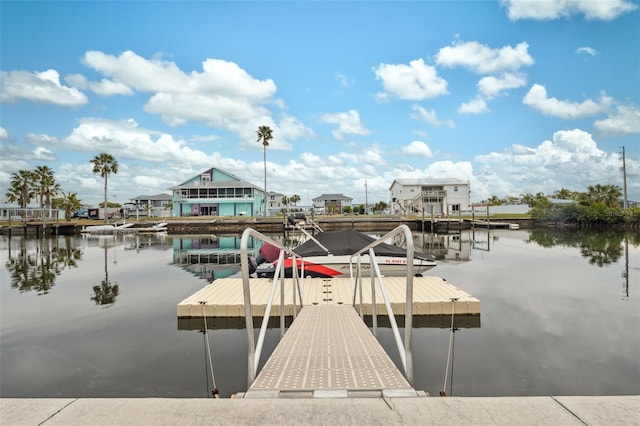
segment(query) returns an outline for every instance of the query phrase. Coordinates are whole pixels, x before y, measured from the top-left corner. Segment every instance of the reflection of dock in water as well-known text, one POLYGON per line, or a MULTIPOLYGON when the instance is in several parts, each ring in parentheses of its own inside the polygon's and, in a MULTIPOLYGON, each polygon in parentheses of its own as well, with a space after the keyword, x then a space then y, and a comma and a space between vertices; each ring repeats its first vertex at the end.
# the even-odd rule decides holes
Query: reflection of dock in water
POLYGON ((187 250, 178 250, 175 255, 175 262, 181 265, 192 264, 239 264, 241 260, 241 256, 240 249, 187 249, 187 250))

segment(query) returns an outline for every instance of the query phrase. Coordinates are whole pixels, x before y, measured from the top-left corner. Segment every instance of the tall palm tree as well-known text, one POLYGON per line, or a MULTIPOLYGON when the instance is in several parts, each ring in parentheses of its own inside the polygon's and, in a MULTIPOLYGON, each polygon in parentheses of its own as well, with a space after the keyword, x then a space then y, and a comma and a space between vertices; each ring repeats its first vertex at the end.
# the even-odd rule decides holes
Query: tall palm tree
POLYGON ((268 126, 263 126, 258 127, 257 134, 257 142, 262 142, 263 148, 264 175, 264 216, 267 216, 267 180, 266 157, 266 149, 269 144, 269 141, 273 139, 272 133, 272 129, 268 126))
POLYGON ((51 199, 56 196, 60 188, 59 184, 55 181, 54 171, 47 166, 37 166, 34 172, 35 178, 35 189, 38 196, 41 208, 48 207, 50 216, 51 210, 51 199))
POLYGON ((26 209, 28 205, 35 196, 34 188, 35 176, 33 171, 27 170, 20 170, 17 172, 12 173, 11 182, 10 186, 6 194, 5 194, 9 202, 16 202, 21 209, 26 209))
POLYGON ((117 175, 118 169, 118 163, 115 158, 111 155, 106 153, 101 153, 95 157, 90 161, 93 165, 93 172, 101 175, 104 179, 104 220, 106 224, 108 222, 107 215, 107 205, 108 207, 107 199, 108 175, 112 173, 117 175))

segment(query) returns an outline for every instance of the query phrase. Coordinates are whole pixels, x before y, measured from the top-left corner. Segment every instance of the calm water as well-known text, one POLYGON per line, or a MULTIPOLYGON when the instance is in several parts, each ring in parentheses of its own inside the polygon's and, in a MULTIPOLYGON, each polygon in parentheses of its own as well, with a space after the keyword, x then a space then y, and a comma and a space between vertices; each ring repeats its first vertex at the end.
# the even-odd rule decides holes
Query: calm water
MULTIPOLYGON (((155 236, 65 237, 46 239, 0 238, 0 397, 208 397, 212 386, 205 356, 205 336, 197 331, 179 329, 175 305, 206 284, 206 278, 227 276, 239 269, 234 265, 193 264, 180 266, 189 250, 232 249, 239 245, 240 236, 155 236)), ((416 245, 434 253, 441 260, 430 273, 444 278, 481 300, 481 323, 454 333, 453 364, 447 383, 447 394, 469 396, 528 395, 599 395, 640 394, 640 236, 636 233, 557 233, 546 231, 479 231, 443 236, 414 234, 416 245)), ((246 389, 246 334, 236 324, 218 325, 209 334, 216 383, 223 397, 246 389)), ((414 330, 415 387, 437 395, 443 386, 450 332, 446 327, 419 327, 414 330)), ((394 361, 399 364, 389 329, 382 329, 378 335, 394 361)), ((270 330, 265 350, 269 352, 276 346, 280 330, 270 330)), ((232 254, 224 262, 235 262, 232 254)))

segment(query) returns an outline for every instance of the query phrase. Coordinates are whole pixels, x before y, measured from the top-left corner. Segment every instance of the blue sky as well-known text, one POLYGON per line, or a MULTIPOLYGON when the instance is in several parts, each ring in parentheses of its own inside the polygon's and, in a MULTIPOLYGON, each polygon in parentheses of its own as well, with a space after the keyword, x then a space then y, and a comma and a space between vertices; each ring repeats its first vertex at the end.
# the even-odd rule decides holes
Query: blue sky
POLYGON ((117 158, 121 170, 109 180, 109 199, 124 203, 135 196, 160 193, 211 167, 219 167, 263 188, 263 150, 254 133, 260 124, 272 126, 274 138, 267 149, 268 190, 302 197, 301 205, 323 193, 342 193, 363 204, 366 183, 368 202, 388 201, 390 183, 399 178, 457 178, 471 182, 472 201, 528 193, 550 193, 561 188, 581 191, 596 183, 622 185, 621 146, 625 146, 629 200, 640 200, 640 3, 636 1, 547 0, 505 1, 292 1, 227 2, 217 1, 83 1, 0 1, 0 190, 4 198, 12 172, 48 164, 64 192, 76 192, 83 202, 95 205, 102 199, 103 180, 91 172, 90 159, 104 151, 117 158))

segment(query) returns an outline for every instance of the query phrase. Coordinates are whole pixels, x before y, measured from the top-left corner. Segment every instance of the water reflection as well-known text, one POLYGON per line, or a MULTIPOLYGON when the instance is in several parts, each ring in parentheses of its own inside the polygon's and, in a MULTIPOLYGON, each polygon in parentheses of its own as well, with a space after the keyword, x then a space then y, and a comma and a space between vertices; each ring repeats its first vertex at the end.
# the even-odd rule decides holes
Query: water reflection
POLYGON ((597 231, 589 230, 567 230, 545 229, 530 230, 530 241, 534 242, 543 247, 550 247, 558 245, 569 247, 578 247, 583 257, 587 258, 590 264, 601 267, 618 261, 623 253, 623 243, 626 235, 624 231, 610 230, 597 231))
MULTIPOLYGON (((436 250, 442 258, 432 272, 482 300, 482 326, 474 321, 480 317, 455 317, 453 336, 450 317, 424 317, 424 324, 414 319, 413 351, 415 386, 436 395, 446 386, 446 393, 466 396, 539 395, 610 395, 638 393, 640 338, 633 328, 640 321, 639 234, 629 232, 623 239, 613 233, 602 246, 602 232, 590 231, 578 236, 544 230, 485 230, 423 237, 415 232, 416 247, 436 250), (612 263, 590 261, 597 250, 606 253, 612 263), (450 369, 444 386, 447 361, 450 369), (614 249, 617 243, 623 247, 620 253, 614 249)), ((124 236, 116 238, 58 237, 41 239, 0 237, 0 397, 210 397, 212 379, 204 367, 209 363, 203 346, 202 321, 176 321, 176 304, 204 286, 204 280, 183 270, 199 263, 178 263, 179 253, 189 250, 235 249, 238 236, 183 235, 124 236), (42 278, 44 268, 54 279, 42 278)), ((246 390, 247 345, 243 319, 207 322, 217 384, 223 396, 246 390)), ((378 338, 396 365, 401 365, 393 334, 378 318, 378 338)), ((280 340, 277 322, 266 334, 264 353, 269 354, 280 340)), ((234 267, 236 258, 216 263, 207 258, 202 265, 234 267)))
MULTIPOLYGON (((104 272, 105 276, 99 285, 93 286, 94 295, 90 298, 97 305, 105 306, 112 305, 116 302, 116 298, 120 293, 120 289, 118 284, 114 284, 109 280, 108 263, 108 240, 104 239, 104 243, 103 247, 104 253, 104 272)), ((118 262, 115 259, 116 247, 115 240, 114 242, 114 264, 118 262)))
POLYGON ((66 269, 77 268, 78 262, 82 257, 82 250, 73 246, 73 237, 60 237, 53 239, 48 238, 38 239, 28 239, 21 236, 8 240, 8 258, 5 264, 6 268, 9 272, 12 288, 16 288, 21 292, 36 291, 38 295, 48 294, 56 282, 56 278, 66 269), (19 247, 16 252, 15 246, 19 247))
MULTIPOLYGON (((241 256, 240 251, 241 235, 190 235, 173 237, 173 262, 193 274, 209 281, 228 277, 240 271, 241 256)), ((256 241, 251 237, 248 242, 249 253, 256 251, 256 241)))

